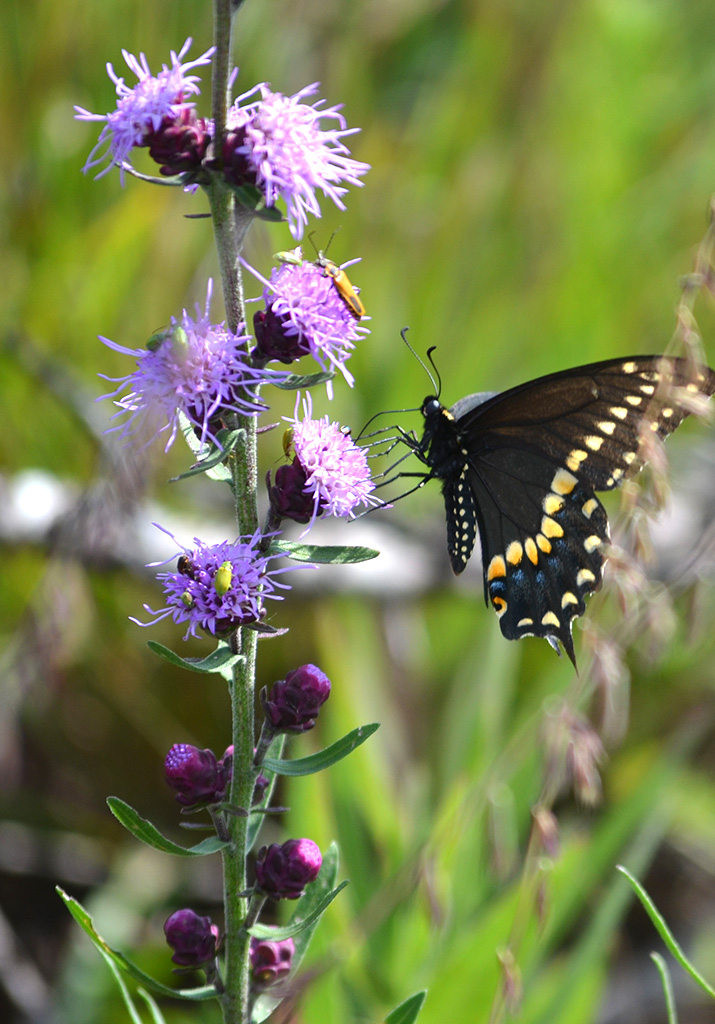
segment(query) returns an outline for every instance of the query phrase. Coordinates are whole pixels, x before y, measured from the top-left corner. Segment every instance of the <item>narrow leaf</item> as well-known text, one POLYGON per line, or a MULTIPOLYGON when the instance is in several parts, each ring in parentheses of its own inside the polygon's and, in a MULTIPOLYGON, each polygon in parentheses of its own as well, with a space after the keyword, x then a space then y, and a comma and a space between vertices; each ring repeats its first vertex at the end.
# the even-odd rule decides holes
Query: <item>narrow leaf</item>
POLYGON ((667 947, 674 957, 683 968, 708 995, 715 999, 715 991, 705 980, 687 959, 683 951, 671 933, 664 919, 645 890, 623 865, 617 865, 617 869, 626 877, 667 947))
POLYGON ((117 966, 111 957, 106 953, 101 950, 101 955, 107 964, 120 990, 127 1011, 133 1024, 142 1024, 141 1018, 135 1007, 127 986, 117 966))
POLYGON ((373 559, 379 555, 379 551, 363 546, 334 546, 303 544, 284 540, 274 540, 270 546, 269 553, 283 555, 297 561, 325 564, 353 564, 373 559))
POLYGON ((173 989, 157 981, 130 961, 122 954, 112 949, 94 928, 91 917, 78 901, 66 893, 58 886, 56 891, 75 920, 102 954, 107 956, 122 969, 141 984, 160 994, 168 997, 190 1001, 202 1001, 218 997, 213 986, 204 986, 192 989, 173 989))
POLYGON ((154 653, 175 666, 191 671, 205 674, 218 673, 222 674, 226 670, 233 667, 243 656, 233 653, 226 644, 220 644, 216 649, 203 659, 189 658, 183 658, 172 650, 155 641, 151 640, 146 644, 154 653))
POLYGON ((198 462, 188 470, 174 477, 170 478, 170 482, 177 482, 210 471, 221 465, 223 471, 220 475, 220 479, 231 479, 231 473, 223 464, 227 457, 236 446, 244 433, 242 429, 219 431, 216 436, 220 446, 211 445, 207 456, 198 462))
POLYGON ((326 895, 307 916, 297 921, 292 920, 290 924, 281 927, 256 924, 248 930, 253 937, 275 941, 279 941, 289 938, 294 938, 318 921, 319 918, 343 888, 349 883, 345 879, 342 883, 326 895))
POLYGON ((666 1007, 668 1024, 678 1024, 676 1007, 674 997, 672 982, 667 964, 662 956, 658 953, 652 952, 650 955, 659 973, 666 1003, 666 1007))
POLYGON ((284 390, 304 390, 332 380, 335 375, 334 371, 323 371, 308 375, 291 375, 281 382, 276 382, 275 386, 284 390))
POLYGON ((266 758, 262 761, 262 766, 279 775, 288 776, 302 776, 312 774, 325 769, 340 761, 367 740, 379 727, 380 723, 372 723, 357 728, 326 748, 316 753, 302 758, 281 760, 266 758))
POLYGON ((388 1015, 384 1020, 384 1024, 412 1024, 417 1018, 426 999, 427 991, 422 990, 407 998, 392 1011, 388 1015))
POLYGON ((215 853, 224 848, 227 844, 215 835, 208 837, 198 844, 190 848, 186 848, 163 836, 153 824, 143 817, 133 808, 118 797, 109 796, 106 801, 112 813, 123 826, 136 838, 147 845, 162 852, 180 856, 203 856, 215 853))

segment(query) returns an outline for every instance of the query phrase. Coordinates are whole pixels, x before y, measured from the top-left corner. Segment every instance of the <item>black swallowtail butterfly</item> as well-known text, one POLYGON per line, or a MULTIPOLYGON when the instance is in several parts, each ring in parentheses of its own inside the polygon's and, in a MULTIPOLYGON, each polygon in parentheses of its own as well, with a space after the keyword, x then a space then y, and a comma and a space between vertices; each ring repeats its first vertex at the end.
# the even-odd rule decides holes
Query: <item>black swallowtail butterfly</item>
POLYGON ((585 598, 600 587, 609 527, 606 512, 594 492, 616 488, 627 474, 640 468, 639 452, 641 432, 650 429, 663 439, 688 415, 688 396, 715 394, 715 371, 680 359, 657 356, 635 356, 591 364, 548 375, 501 393, 479 393, 461 399, 449 410, 433 395, 422 402, 425 429, 421 440, 404 438, 429 471, 422 480, 441 479, 446 509, 448 549, 454 573, 462 573, 472 553, 478 528, 481 543, 485 599, 496 610, 503 635, 510 640, 532 635, 548 639, 558 652, 558 640, 575 666, 571 621, 585 612, 585 598))

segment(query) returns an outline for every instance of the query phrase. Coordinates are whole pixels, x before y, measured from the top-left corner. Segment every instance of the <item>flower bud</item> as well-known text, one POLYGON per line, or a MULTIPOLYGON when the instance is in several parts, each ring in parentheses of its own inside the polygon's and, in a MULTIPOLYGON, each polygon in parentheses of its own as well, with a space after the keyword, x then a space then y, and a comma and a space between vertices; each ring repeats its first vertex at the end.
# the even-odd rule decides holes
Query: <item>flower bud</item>
POLYGON ((307 474, 305 469, 296 456, 291 464, 279 466, 275 474, 275 481, 271 484, 270 477, 268 482, 269 498, 272 512, 280 519, 286 518, 298 523, 303 524, 309 523, 315 514, 316 499, 314 493, 306 491, 307 474))
POLYGON ((215 957, 219 939, 219 930, 217 925, 211 923, 210 916, 201 917, 188 907, 175 912, 165 921, 164 928, 167 943, 174 951, 172 961, 183 967, 198 967, 215 957))
POLYGON ((288 673, 284 680, 276 682, 263 702, 266 719, 274 732, 287 732, 300 733, 313 728, 320 709, 329 696, 331 687, 330 680, 321 670, 312 664, 308 664, 288 673))
POLYGON ((256 358, 263 361, 275 360, 288 365, 311 352, 308 336, 297 330, 289 313, 276 313, 270 306, 266 310, 260 310, 255 313, 253 321, 256 346, 252 354, 256 358))
POLYGON ((273 899, 298 899, 303 893, 305 886, 315 880, 321 868, 322 858, 318 846, 310 839, 302 838, 289 840, 281 845, 275 844, 261 848, 257 856, 255 871, 257 885, 263 893, 273 899))
POLYGON ((250 948, 250 956, 252 977, 255 985, 262 988, 272 985, 284 978, 290 972, 292 965, 292 960, 295 950, 293 939, 289 938, 279 941, 260 940, 252 937, 250 948))
POLYGON ((158 130, 145 133, 142 145, 148 146, 150 155, 160 166, 160 173, 166 176, 171 176, 184 172, 198 169, 207 152, 211 137, 207 130, 204 119, 197 118, 193 108, 184 108, 177 118, 165 117, 158 130))
POLYGON ((202 750, 190 744, 175 744, 168 753, 165 759, 165 773, 167 782, 177 793, 176 800, 185 807, 203 803, 214 803, 220 801, 224 796, 228 779, 227 769, 216 758, 213 752, 209 749, 202 750))

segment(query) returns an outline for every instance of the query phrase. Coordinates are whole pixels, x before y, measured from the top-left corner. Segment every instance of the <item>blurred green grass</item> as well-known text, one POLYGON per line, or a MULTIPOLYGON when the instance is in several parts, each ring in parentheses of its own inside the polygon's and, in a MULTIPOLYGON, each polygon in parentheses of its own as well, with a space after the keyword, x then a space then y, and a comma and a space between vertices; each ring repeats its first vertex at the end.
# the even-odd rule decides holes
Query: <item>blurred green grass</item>
MULTIPOLYGON (((349 194, 346 214, 324 207, 315 238, 339 261, 362 256, 350 276, 361 288, 373 329, 350 363, 359 386, 337 388, 331 415, 357 427, 380 409, 415 408, 430 385, 398 337, 405 324, 419 354, 434 344, 448 404, 471 390, 500 389, 577 362, 663 349, 672 335, 679 277, 690 270, 715 179, 715 24, 710 3, 636 0, 538 4, 515 0, 474 3, 247 0, 235 33, 240 90, 264 79, 288 94, 317 79, 329 103, 344 102, 356 157, 374 165, 363 188, 349 194)), ((547 698, 570 687, 571 669, 535 640, 507 645, 484 605, 476 571, 469 591, 446 588, 387 601, 345 595, 288 600, 278 616, 292 634, 261 646, 261 684, 305 660, 319 663, 335 682, 317 733, 294 744, 296 754, 332 740, 361 722, 381 720, 382 730, 343 766, 286 788, 289 833, 340 842, 349 889, 327 913, 306 966, 327 969, 305 991, 300 1020, 374 1021, 418 987, 431 990, 420 1021, 486 1021, 501 978, 496 952, 509 940, 518 897, 518 872, 541 774, 539 725, 547 698)), ((97 134, 72 119, 72 103, 103 112, 114 104, 104 61, 122 67, 121 48, 146 53, 154 70, 191 34, 196 54, 211 44, 211 5, 194 3, 14 3, 0 8, 3 151, 0 197, 0 331, 18 347, 0 347, 1 472, 40 467, 85 487, 97 471, 97 442, 21 358, 28 344, 55 358, 93 398, 107 388, 95 375, 127 373, 126 360, 98 344, 98 333, 132 347, 205 294, 206 277, 217 272, 209 222, 183 217, 206 208, 202 200, 109 175, 96 183, 79 172, 97 134)), ((62 1024, 124 1020, 105 967, 57 911, 48 881, 65 880, 51 854, 63 836, 100 840, 82 880, 100 930, 168 978, 160 924, 173 907, 192 900, 211 909, 218 894, 217 866, 184 868, 135 849, 110 816, 103 797, 116 792, 171 834, 177 815, 162 780, 162 758, 173 741, 192 741, 221 751, 229 739, 223 686, 178 675, 148 654, 144 634, 126 619, 158 596, 151 580, 120 568, 83 569, 30 544, 5 545, 0 607, 7 672, 0 687, 5 733, 0 811, 7 822, 25 824, 46 855, 32 870, 10 863, 1 906, 31 951, 40 932, 55 937, 39 958, 62 1024), (17 653, 49 630, 54 642, 17 668, 17 653), (10 896, 28 901, 22 915, 10 896)), ((567 802, 560 810, 563 851, 550 873, 548 921, 541 936, 530 920, 523 949, 524 1021, 596 1022, 628 897, 612 866, 621 858, 643 874, 661 843, 697 866, 709 883, 688 936, 695 949, 712 947, 713 735, 692 735, 689 712, 707 722, 712 711, 713 637, 708 627, 689 643, 693 606, 680 597, 675 638, 660 662, 649 661, 644 645, 631 656, 630 730, 606 767, 604 806, 591 814, 567 802)), ((220 499, 196 486, 179 492, 164 481, 185 463, 174 452, 169 472, 158 456, 151 464, 150 497, 203 519, 220 499)), ((437 485, 394 510, 444 542, 437 485)), ((256 227, 246 257, 265 273, 272 253, 291 244, 286 227, 256 227)), ((218 1019, 214 1008, 167 1009, 171 1023, 218 1019)), ((697 311, 712 364, 715 317, 705 303, 697 311)), ((589 616, 614 624, 614 597, 594 600, 589 616)), ((713 595, 700 595, 699 621, 712 621, 713 595)), ((163 623, 151 637, 176 646, 177 631, 163 623)), ((401 425, 419 429, 418 415, 405 413, 401 425)))

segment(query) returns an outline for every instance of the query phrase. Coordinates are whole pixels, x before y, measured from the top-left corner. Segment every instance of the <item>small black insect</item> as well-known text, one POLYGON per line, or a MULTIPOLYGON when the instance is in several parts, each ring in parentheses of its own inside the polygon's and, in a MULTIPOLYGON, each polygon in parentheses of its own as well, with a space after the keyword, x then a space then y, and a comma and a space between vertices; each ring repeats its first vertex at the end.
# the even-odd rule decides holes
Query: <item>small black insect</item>
POLYGON ((649 429, 663 439, 688 415, 688 396, 715 394, 715 371, 681 359, 658 356, 635 356, 591 364, 548 375, 501 393, 479 393, 464 398, 447 410, 435 395, 427 397, 421 406, 425 429, 421 440, 402 436, 428 469, 420 485, 433 478, 441 480, 446 509, 448 551, 454 573, 462 573, 472 553, 478 529, 481 542, 485 599, 496 610, 504 636, 510 640, 532 635, 545 638, 558 650, 558 640, 575 666, 571 621, 585 612, 585 598, 600 587, 609 527, 606 512, 594 492, 613 489, 640 466, 639 451, 642 432, 649 429))

